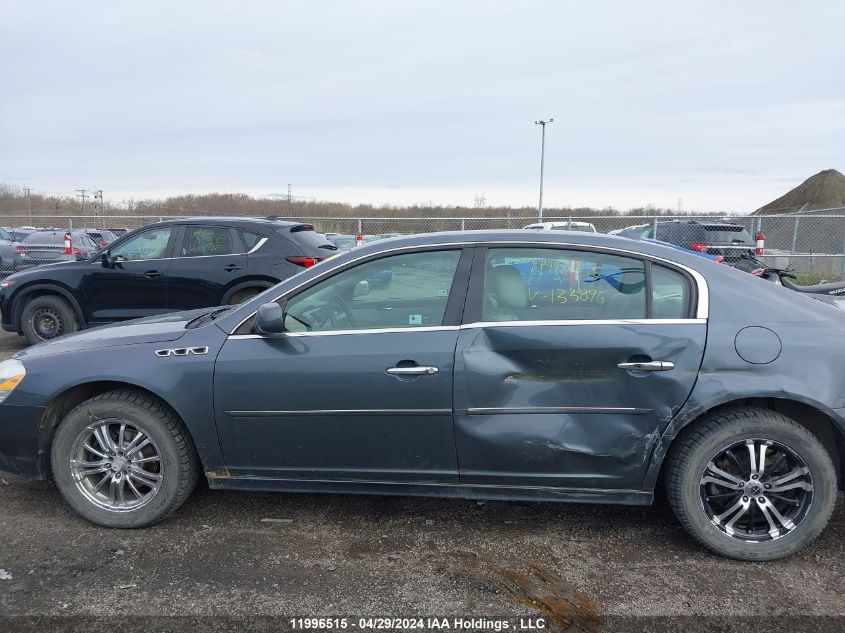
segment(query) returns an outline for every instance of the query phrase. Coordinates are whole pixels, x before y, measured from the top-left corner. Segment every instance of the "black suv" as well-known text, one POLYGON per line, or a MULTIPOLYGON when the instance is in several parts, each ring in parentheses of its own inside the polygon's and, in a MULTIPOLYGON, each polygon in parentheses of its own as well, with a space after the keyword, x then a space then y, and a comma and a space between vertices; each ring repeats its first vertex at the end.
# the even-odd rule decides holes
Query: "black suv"
POLYGON ((727 223, 671 220, 630 227, 619 231, 617 235, 636 239, 645 238, 655 239, 699 252, 723 256, 725 262, 732 263, 739 261, 744 251, 753 251, 756 245, 752 237, 744 227, 740 225, 727 223))
POLYGON ((309 224, 284 222, 269 218, 192 218, 160 222, 128 233, 102 250, 85 259, 41 266, 11 275, 0 283, 0 307, 3 329, 25 335, 30 342, 35 343, 88 327, 158 314, 241 302, 335 253, 337 249, 309 224))

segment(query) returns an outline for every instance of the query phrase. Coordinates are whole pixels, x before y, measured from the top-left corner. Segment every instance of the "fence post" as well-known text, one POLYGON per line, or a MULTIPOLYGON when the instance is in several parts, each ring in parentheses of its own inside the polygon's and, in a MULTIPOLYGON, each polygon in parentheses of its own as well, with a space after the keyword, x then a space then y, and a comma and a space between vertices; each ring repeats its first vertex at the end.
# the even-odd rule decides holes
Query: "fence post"
POLYGON ((790 256, 789 265, 792 266, 794 256, 796 251, 798 230, 798 225, 800 216, 795 216, 794 224, 792 240, 790 256))
POLYGON ((658 239, 657 236, 657 224, 658 220, 657 216, 653 216, 653 232, 652 239, 658 239))
POLYGON ((463 216, 461 219, 461 231, 465 231, 465 219, 463 216))
POLYGON ((841 274, 841 278, 845 279, 845 232, 843 232, 843 238, 842 249, 840 257, 841 274))
POLYGON ((359 217, 358 222, 358 228, 357 233, 363 235, 362 228, 362 221, 359 217))

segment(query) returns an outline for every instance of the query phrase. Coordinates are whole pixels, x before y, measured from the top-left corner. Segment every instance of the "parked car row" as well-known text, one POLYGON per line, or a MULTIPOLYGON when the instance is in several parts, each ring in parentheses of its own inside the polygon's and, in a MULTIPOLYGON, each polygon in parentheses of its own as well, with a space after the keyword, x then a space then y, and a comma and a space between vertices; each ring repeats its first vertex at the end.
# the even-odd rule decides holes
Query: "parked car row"
MULTIPOLYGON (((0 307, 3 329, 23 334, 32 344, 93 326, 176 311, 239 303, 337 252, 337 248, 308 224, 246 218, 194 218, 167 221, 132 231, 101 248, 86 231, 41 231, 30 234, 15 250, 12 274, 0 283, 0 307), (34 267, 48 261, 51 265, 34 267)), ((107 231, 96 231, 102 238, 107 231)))

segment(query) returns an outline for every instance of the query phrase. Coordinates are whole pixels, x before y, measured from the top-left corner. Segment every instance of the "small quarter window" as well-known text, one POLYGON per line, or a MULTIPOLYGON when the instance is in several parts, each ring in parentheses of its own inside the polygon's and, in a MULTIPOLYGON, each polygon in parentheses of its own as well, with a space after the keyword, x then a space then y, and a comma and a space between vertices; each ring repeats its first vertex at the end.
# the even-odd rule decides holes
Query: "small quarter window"
POLYGON ((263 236, 257 233, 251 231, 245 230, 239 230, 240 236, 244 243, 246 248, 246 252, 251 251, 262 238, 263 236))
POLYGON ((653 264, 651 268, 652 274, 651 278, 652 290, 652 318, 663 319, 678 319, 687 318, 689 313, 690 295, 689 283, 686 277, 680 273, 660 265, 653 264))

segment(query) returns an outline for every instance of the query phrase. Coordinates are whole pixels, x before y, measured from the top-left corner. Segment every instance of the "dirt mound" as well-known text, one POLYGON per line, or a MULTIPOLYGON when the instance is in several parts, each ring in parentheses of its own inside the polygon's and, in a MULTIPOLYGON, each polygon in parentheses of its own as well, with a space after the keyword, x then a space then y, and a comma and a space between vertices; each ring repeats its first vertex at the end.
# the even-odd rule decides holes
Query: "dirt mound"
POLYGON ((754 214, 774 214, 816 210, 831 207, 845 206, 845 175, 834 169, 828 169, 815 174, 784 195, 758 209, 754 214))

